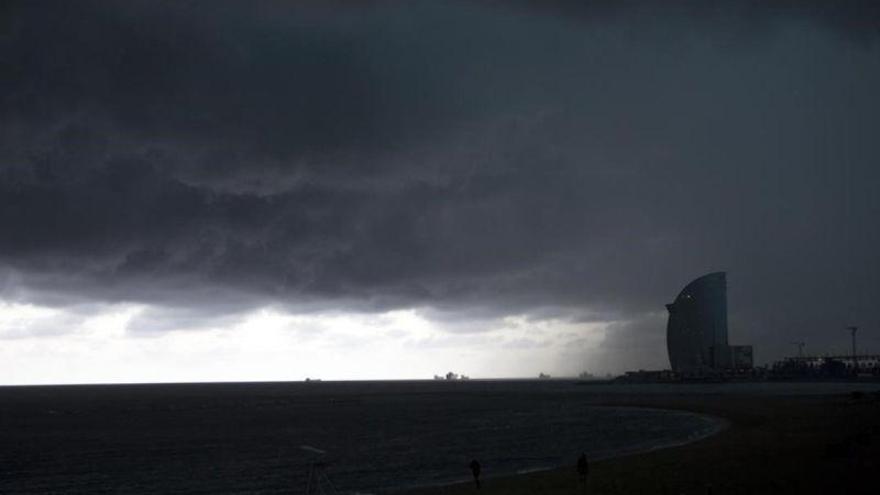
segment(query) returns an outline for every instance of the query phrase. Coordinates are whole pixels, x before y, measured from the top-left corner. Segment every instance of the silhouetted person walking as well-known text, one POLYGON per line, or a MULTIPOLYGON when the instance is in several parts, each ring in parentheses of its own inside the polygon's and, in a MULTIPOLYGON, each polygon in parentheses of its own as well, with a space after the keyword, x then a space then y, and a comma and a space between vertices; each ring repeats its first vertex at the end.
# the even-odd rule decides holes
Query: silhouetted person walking
POLYGON ((583 485, 584 492, 586 492, 586 487, 587 477, 589 473, 589 464, 585 453, 582 453, 577 462, 577 469, 579 476, 580 480, 583 485))
POLYGON ((481 487, 479 478, 481 471, 481 466, 479 462, 475 459, 473 459, 469 466, 472 472, 475 482, 477 490, 481 487))

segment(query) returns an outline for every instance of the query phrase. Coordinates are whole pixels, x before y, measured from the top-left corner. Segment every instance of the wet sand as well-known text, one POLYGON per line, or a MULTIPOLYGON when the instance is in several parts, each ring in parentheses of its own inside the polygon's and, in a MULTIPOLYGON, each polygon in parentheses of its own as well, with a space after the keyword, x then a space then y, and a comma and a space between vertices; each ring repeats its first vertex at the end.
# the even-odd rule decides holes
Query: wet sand
POLYGON ((877 493, 880 488, 880 398, 877 383, 865 387, 866 395, 844 394, 813 396, 784 396, 745 394, 595 395, 596 404, 660 408, 690 411, 720 417, 729 421, 729 427, 714 436, 681 446, 592 462, 586 488, 579 483, 573 458, 571 467, 507 477, 493 478, 485 471, 482 488, 478 493, 472 483, 420 489, 406 492, 413 495, 455 495, 469 493, 517 495, 523 494, 780 494, 877 493))

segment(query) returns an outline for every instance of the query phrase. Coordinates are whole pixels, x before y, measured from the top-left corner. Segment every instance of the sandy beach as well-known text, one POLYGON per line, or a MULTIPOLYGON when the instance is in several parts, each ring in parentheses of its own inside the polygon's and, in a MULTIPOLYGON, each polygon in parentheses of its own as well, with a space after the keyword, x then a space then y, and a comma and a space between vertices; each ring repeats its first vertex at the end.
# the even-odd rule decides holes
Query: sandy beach
MULTIPOLYGON (((592 462, 586 488, 580 484, 573 459, 570 467, 515 476, 492 478, 491 473, 483 472, 482 494, 714 494, 781 494, 876 493, 880 484, 880 397, 877 384, 866 384, 864 393, 803 396, 785 396, 761 394, 689 394, 596 396, 596 404, 685 410, 725 418, 729 423, 729 427, 715 435, 689 444, 649 452, 592 462)), ((456 485, 427 488, 406 492, 413 495, 428 495, 478 493, 472 482, 456 485)))

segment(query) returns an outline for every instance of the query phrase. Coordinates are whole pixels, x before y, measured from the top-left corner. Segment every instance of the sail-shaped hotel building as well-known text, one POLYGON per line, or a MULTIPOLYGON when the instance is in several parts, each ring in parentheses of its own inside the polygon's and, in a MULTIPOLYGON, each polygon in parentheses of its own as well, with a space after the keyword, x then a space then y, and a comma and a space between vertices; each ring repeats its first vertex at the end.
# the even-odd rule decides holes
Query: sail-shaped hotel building
POLYGON ((728 345, 726 272, 716 272, 699 277, 687 285, 679 294, 673 303, 666 306, 669 312, 669 318, 667 328, 667 344, 670 362, 673 371, 684 373, 704 373, 728 369, 742 369, 751 368, 753 364, 753 351, 751 346, 732 346, 728 345))

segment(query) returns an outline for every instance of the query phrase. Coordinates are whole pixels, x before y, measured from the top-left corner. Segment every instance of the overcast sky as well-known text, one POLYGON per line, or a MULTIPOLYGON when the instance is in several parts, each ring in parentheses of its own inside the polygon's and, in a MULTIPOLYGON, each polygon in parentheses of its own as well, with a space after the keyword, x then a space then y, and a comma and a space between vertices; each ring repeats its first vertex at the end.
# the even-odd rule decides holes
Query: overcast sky
POLYGON ((667 367, 664 308, 691 279, 711 271, 728 271, 731 344, 754 344, 758 364, 797 352, 791 341, 805 341, 807 353, 845 352, 849 345, 846 325, 860 325, 860 348, 880 353, 880 8, 875 2, 555 2, 549 1, 339 2, 50 2, 3 2, 0 15, 0 383, 426 378, 451 370, 477 377, 556 375, 667 367))

